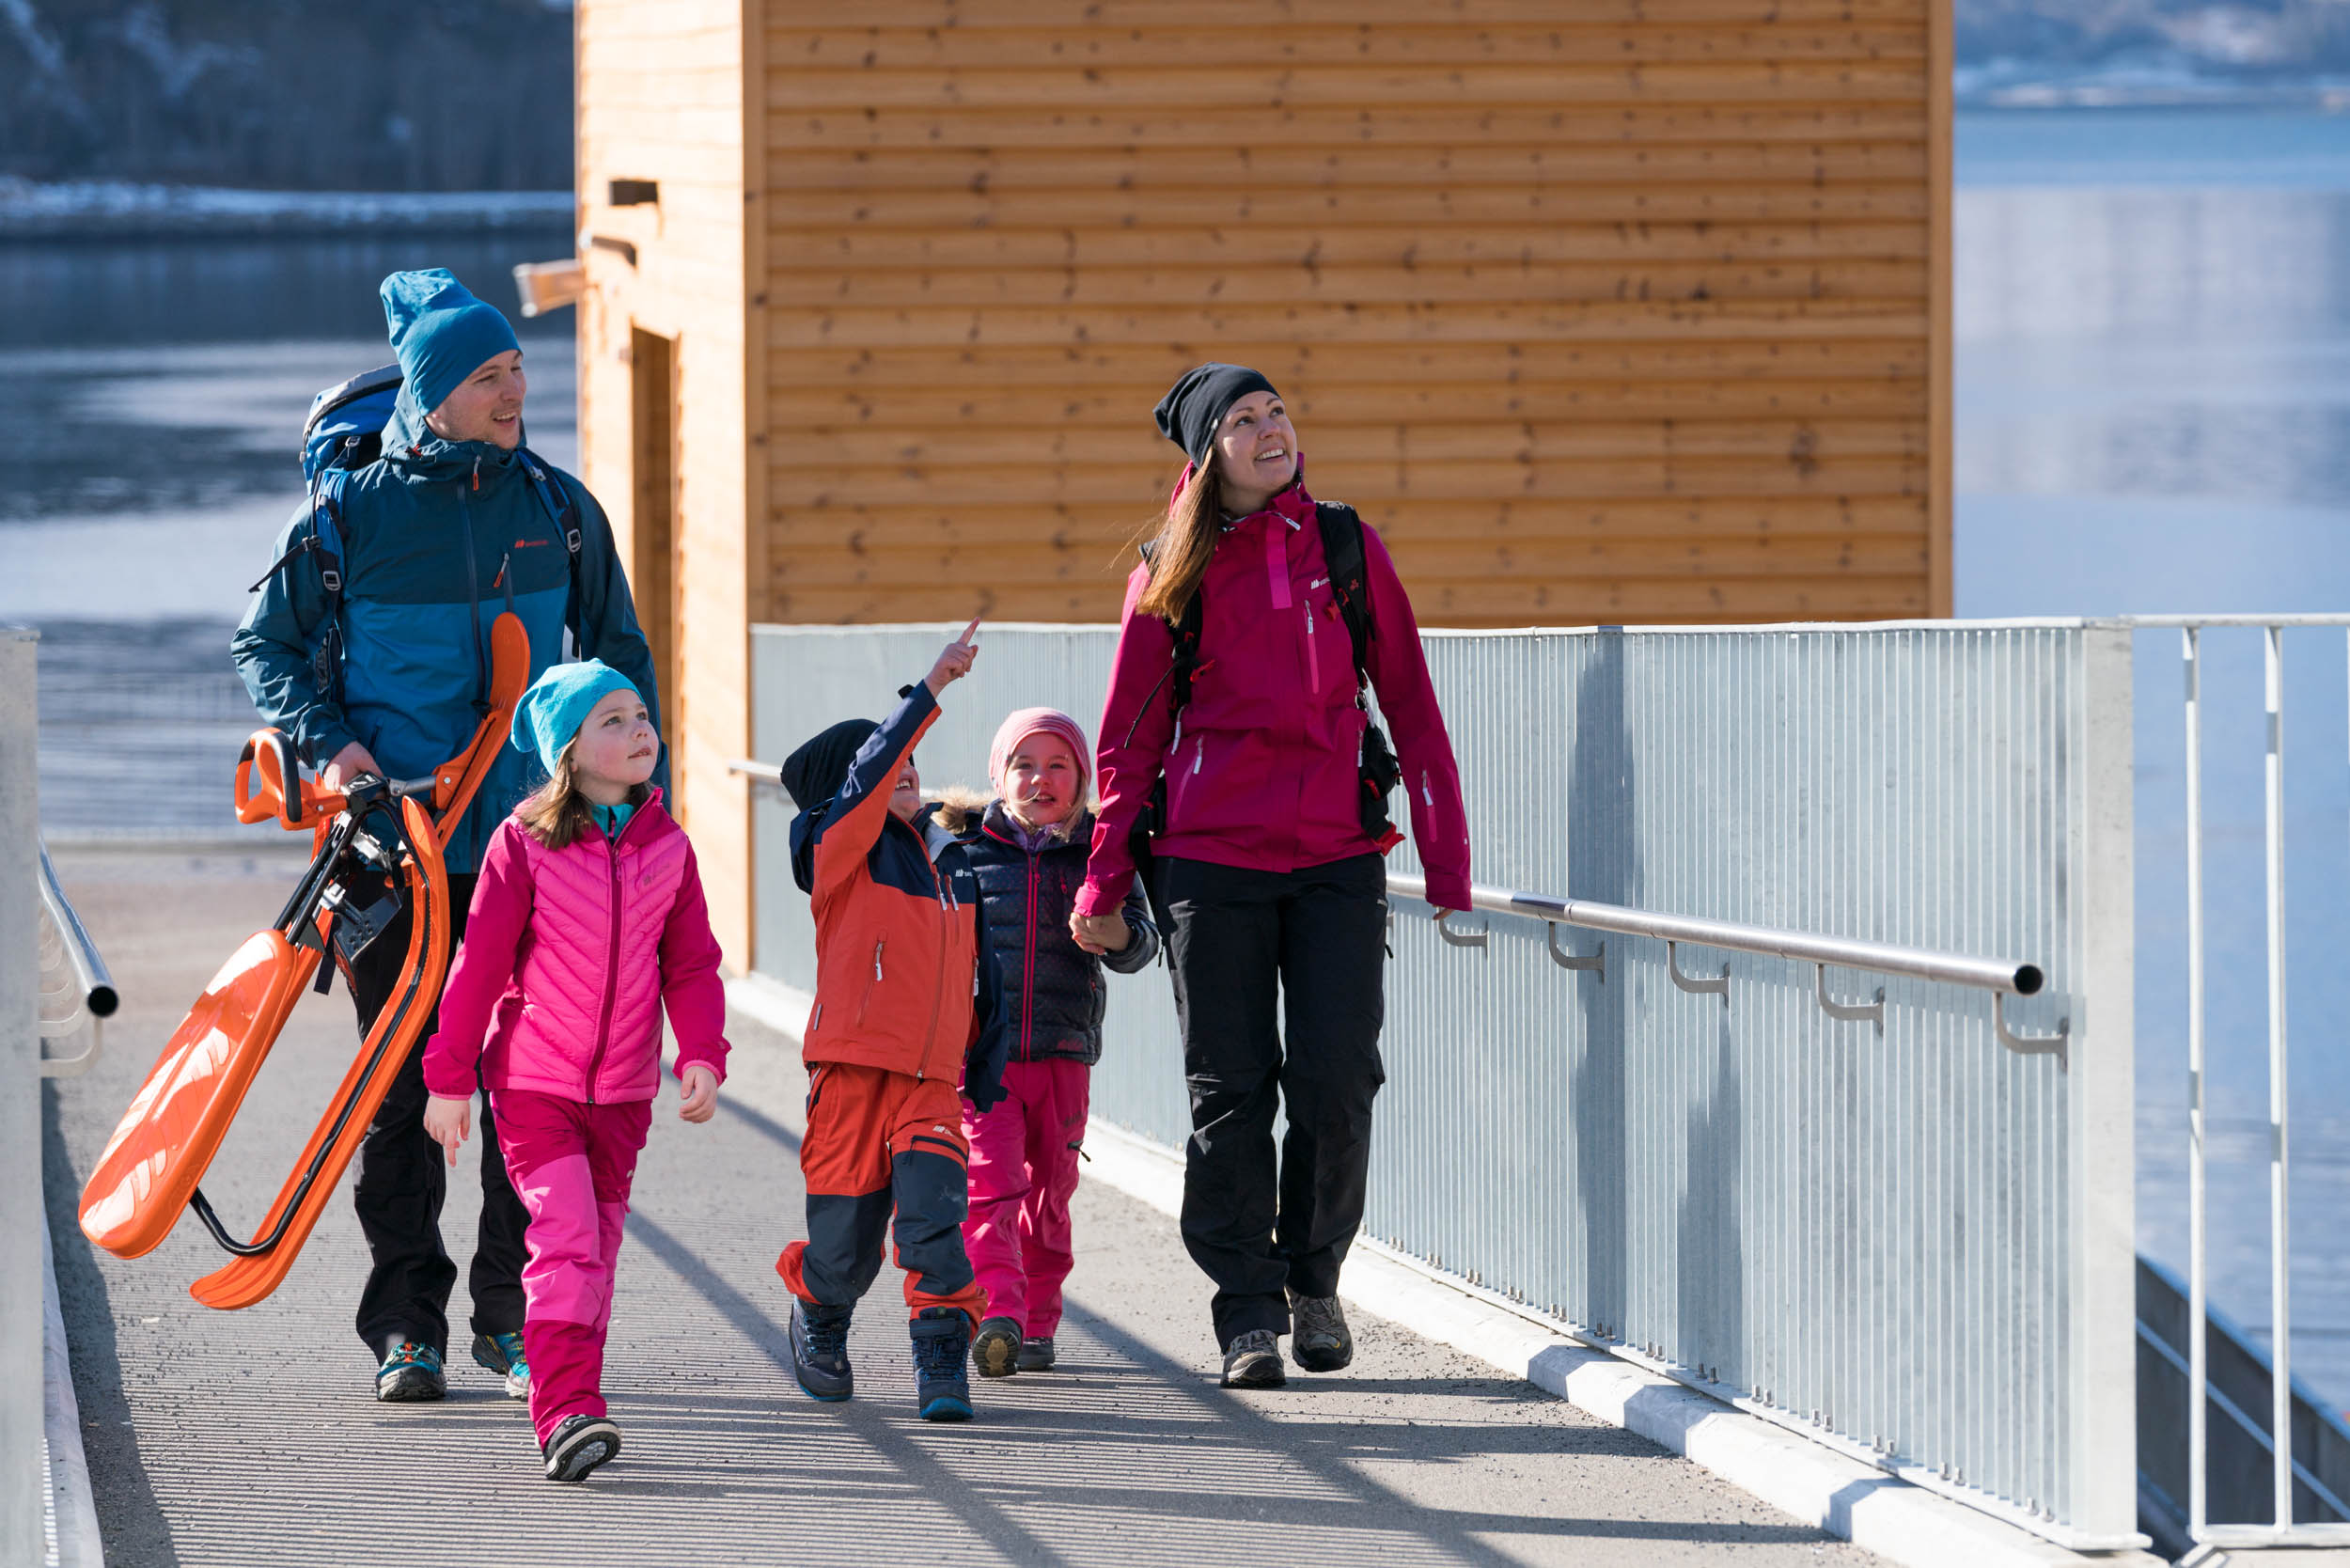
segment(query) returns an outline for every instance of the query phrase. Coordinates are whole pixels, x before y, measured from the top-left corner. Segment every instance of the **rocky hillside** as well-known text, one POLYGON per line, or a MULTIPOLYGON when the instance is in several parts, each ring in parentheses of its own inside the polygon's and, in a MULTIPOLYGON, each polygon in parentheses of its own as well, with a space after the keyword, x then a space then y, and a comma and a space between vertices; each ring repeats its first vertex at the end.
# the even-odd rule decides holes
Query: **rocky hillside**
MULTIPOLYGON (((306 191, 423 192, 566 189, 572 180, 571 10, 565 0, 0 0, 0 180, 136 181, 306 191)), ((2005 89, 2082 81, 2262 91, 2332 77, 2350 82, 2350 0, 1956 0, 1956 41, 1962 96, 1997 102, 2005 89)))
POLYGON ((38 180, 121 180, 302 190, 434 191, 567 189, 572 180, 572 11, 541 0, 0 0, 0 175, 38 180))
POLYGON ((2311 78, 2350 72, 2350 0, 1957 0, 1955 50, 1962 70, 2005 63, 2021 70, 2076 71, 2087 68, 2164 70, 2248 81, 2311 78))

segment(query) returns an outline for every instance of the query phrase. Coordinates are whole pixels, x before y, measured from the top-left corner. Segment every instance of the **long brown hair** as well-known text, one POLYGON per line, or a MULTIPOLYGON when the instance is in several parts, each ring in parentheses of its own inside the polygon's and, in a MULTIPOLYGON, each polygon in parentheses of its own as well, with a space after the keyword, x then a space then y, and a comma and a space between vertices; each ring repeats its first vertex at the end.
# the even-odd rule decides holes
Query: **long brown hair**
MULTIPOLYGON (((597 832, 591 802, 579 788, 574 774, 572 747, 568 745, 557 760, 556 768, 548 782, 518 806, 513 813, 537 840, 552 851, 565 850, 583 833, 597 832)), ((650 786, 639 784, 630 791, 627 803, 639 807, 650 798, 650 786)))
POLYGON ((1186 483, 1171 496, 1150 552, 1151 581, 1137 605, 1137 612, 1159 617, 1170 622, 1179 621, 1198 592, 1221 532, 1222 487, 1217 471, 1217 454, 1212 449, 1204 466, 1192 468, 1186 483))

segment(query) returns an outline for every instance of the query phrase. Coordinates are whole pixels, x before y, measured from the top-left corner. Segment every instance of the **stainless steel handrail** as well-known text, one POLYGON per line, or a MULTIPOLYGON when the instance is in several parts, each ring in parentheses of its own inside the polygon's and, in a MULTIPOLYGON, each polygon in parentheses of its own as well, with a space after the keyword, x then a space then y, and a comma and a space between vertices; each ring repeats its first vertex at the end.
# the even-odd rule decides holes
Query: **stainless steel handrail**
POLYGON ((746 777, 754 784, 779 790, 783 789, 780 765, 746 759, 739 759, 728 762, 728 774, 746 777))
MULTIPOLYGON (((1472 886, 1473 906, 1492 912, 1524 916, 1577 927, 1951 983, 2026 996, 2038 994, 2045 980, 2038 965, 1718 920, 1663 914, 1557 895, 1472 886)), ((1426 902, 1424 878, 1392 874, 1386 879, 1390 892, 1426 902)))
POLYGON ((44 842, 39 847, 40 897, 43 908, 60 936, 66 956, 81 990, 82 1003, 93 1018, 111 1016, 118 1008, 118 995, 103 959, 62 889, 44 842))
MULTIPOLYGON (((1828 996, 1825 973, 1827 965, 1984 989, 1994 994, 1995 1030, 2002 1044, 2020 1054, 2055 1054, 2062 1064, 2070 1020, 2061 1018, 2051 1035, 2023 1035, 2010 1029, 2005 1017, 2006 997, 2036 996, 2045 983, 2044 971, 2035 964, 1644 910, 1542 893, 1471 886, 1472 908, 1543 920, 1555 928, 1562 925, 1665 941, 1670 976, 1681 990, 1719 996, 1729 1007, 1728 965, 1716 976, 1691 976, 1681 969, 1677 949, 1683 943, 1814 964, 1818 1005, 1833 1018, 1873 1022, 1881 1033, 1884 1026, 1884 992, 1879 989, 1873 1003, 1840 1004, 1828 996)), ((1593 970, 1605 983, 1605 944, 1596 958, 1574 959, 1559 951, 1554 930, 1550 955, 1565 968, 1593 970)), ((1427 902, 1425 879, 1390 873, 1389 893, 1427 902)), ((1438 913, 1439 932, 1454 946, 1481 946, 1483 938, 1452 932, 1449 913, 1438 913)))

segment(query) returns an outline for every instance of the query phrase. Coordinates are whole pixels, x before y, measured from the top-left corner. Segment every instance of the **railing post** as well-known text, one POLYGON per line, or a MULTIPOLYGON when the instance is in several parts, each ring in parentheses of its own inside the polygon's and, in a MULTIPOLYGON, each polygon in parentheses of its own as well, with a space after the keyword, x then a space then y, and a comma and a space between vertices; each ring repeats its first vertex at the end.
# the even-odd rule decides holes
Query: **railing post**
POLYGON ((2205 1117, 2205 967, 2202 839, 2200 632, 2191 626, 2183 629, 2186 689, 2186 832, 2188 965, 2188 1036, 2190 1121, 2189 1175, 2189 1296, 2188 1527, 2190 1539, 2200 1541, 2208 1522, 2208 1385, 2207 1216, 2205 1117))
POLYGON ((37 1563, 44 1555, 43 1501, 47 1479, 42 1456, 44 1343, 39 1038, 36 656, 36 633, 0 625, 0 1563, 37 1563))
POLYGON ((2075 1424, 2070 1450, 2074 1524, 2086 1536, 2126 1538, 2137 1529, 2136 1290, 2134 1099, 2133 640, 2127 627, 2094 623, 2082 632, 2084 752, 2079 823, 2087 842, 2070 863, 2087 869, 2079 913, 2081 964, 2072 1014, 2076 1031, 2069 1067, 2072 1184, 2076 1218, 2072 1245, 2072 1389, 2075 1424))
POLYGON ((2281 697, 2281 627, 2264 627, 2266 718, 2264 815, 2268 1005, 2271 1203, 2272 1411, 2274 1523, 2281 1530, 2293 1523, 2293 1457, 2287 1139, 2288 1058, 2285 962, 2281 697))

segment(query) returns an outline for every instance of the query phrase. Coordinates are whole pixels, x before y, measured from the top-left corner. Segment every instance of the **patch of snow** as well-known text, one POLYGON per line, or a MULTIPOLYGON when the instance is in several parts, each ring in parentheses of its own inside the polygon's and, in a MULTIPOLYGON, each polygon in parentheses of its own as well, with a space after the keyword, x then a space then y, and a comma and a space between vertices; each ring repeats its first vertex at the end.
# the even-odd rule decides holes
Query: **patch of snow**
MULTIPOLYGON (((305 219, 357 225, 461 217, 497 220, 569 220, 575 207, 570 191, 495 192, 301 192, 92 180, 43 183, 0 175, 0 221, 17 217, 119 216, 167 216, 305 219)), ((16 0, 0 0, 1 8, 16 0)))

